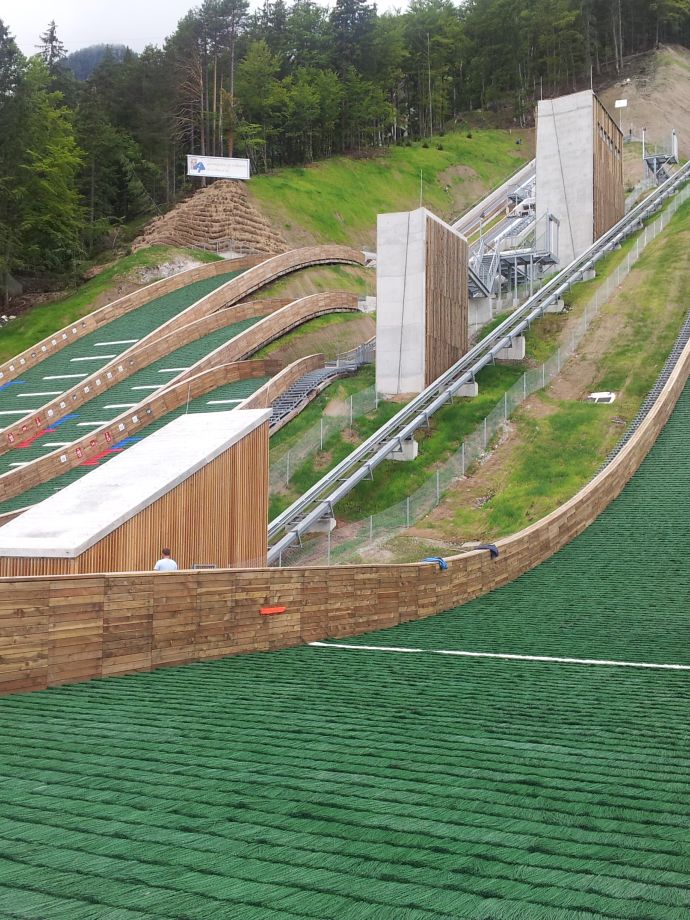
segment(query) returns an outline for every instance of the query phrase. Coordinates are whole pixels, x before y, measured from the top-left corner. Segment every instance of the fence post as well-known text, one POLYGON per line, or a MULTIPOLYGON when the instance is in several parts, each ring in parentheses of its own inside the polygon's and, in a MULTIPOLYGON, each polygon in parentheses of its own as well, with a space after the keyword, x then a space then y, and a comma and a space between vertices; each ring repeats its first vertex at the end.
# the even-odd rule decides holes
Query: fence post
POLYGON ((527 380, 526 373, 527 372, 523 373, 523 401, 526 400, 527 396, 527 380))
POLYGON ((508 405, 507 392, 508 391, 504 392, 504 422, 507 421, 508 415, 508 405))
POLYGON ((461 447, 461 474, 464 478, 465 474, 465 443, 463 440, 461 447))
POLYGON ((409 495, 406 499, 406 525, 409 529, 410 523, 410 499, 409 495))
POLYGON ((371 543, 373 540, 373 515, 370 515, 369 528, 369 542, 371 543))
POLYGON ((286 485, 288 485, 290 480, 290 451, 288 451, 286 459, 286 485))
POLYGON ((323 417, 321 417, 320 422, 320 450, 323 451, 323 417))
POLYGON ((330 566, 331 560, 331 532, 329 528, 327 535, 327 561, 330 566))
POLYGON ((350 400, 350 428, 352 428, 353 420, 353 395, 351 395, 350 400))
POLYGON ((557 373, 560 373, 561 367, 560 352, 560 348, 558 348, 557 351, 556 355, 557 359, 557 373))
POLYGON ((545 363, 543 363, 542 366, 542 388, 546 387, 545 386, 546 379, 545 372, 545 363))
POLYGON ((436 472, 436 496, 437 504, 441 503, 440 502, 440 472, 438 469, 436 472))
POLYGON ((484 451, 487 447, 487 417, 484 418, 483 427, 484 451))

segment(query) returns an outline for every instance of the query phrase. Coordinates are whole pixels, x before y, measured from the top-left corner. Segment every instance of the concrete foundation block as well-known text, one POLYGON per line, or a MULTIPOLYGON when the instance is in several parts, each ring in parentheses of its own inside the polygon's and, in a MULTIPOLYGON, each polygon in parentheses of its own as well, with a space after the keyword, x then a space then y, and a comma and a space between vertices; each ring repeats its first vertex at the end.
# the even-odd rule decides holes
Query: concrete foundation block
POLYGON ((525 336, 518 336, 512 339, 512 346, 502 349, 496 356, 497 360, 516 361, 525 359, 526 349, 525 336))
POLYGON ((414 438, 410 438, 410 439, 403 441, 401 447, 391 453, 389 459, 406 462, 416 459, 419 450, 418 443, 414 438))
POLYGON ((334 530, 336 526, 336 519, 330 516, 328 517, 324 517, 312 524, 308 531, 308 532, 319 533, 324 533, 328 534, 334 530))
POLYGON ((582 281, 588 281, 592 280, 596 278, 596 273, 595 269, 590 269, 582 273, 582 281))
POLYGON ((457 390, 455 395, 459 397, 465 397, 472 398, 478 396, 478 385, 476 381, 472 381, 464 384, 457 390))
POLYGON ((545 313, 550 314, 558 314, 563 312, 565 308, 565 303, 563 299, 559 298, 548 305, 545 310, 545 313))

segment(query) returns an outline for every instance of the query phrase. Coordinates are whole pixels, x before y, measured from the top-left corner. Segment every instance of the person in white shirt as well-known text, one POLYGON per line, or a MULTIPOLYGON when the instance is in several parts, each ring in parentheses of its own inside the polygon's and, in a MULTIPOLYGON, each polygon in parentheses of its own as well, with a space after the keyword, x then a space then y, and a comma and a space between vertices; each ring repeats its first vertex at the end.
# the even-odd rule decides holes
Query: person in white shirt
POLYGON ((162 551, 162 556, 156 563, 154 567, 154 571, 174 571, 178 569, 178 566, 175 560, 171 558, 171 550, 165 547, 162 551))

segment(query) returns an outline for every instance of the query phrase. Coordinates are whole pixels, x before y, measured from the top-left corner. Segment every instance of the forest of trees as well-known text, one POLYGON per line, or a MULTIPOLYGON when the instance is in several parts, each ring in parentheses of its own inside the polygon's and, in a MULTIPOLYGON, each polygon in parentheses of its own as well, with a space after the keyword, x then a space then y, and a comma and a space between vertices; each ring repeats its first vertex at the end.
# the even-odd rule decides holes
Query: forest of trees
POLYGON ((0 19, 0 281, 8 272, 64 270, 96 249, 113 226, 173 202, 184 187, 186 153, 250 157, 254 171, 307 162, 337 153, 432 135, 448 126, 459 113, 472 109, 507 108, 519 124, 530 117, 535 98, 588 87, 591 75, 620 70, 625 57, 664 42, 688 43, 690 36, 690 0, 468 0, 459 6, 448 0, 412 0, 406 11, 380 14, 367 0, 336 0, 331 10, 311 0, 267 0, 258 11, 250 13, 248 0, 207 0, 187 14, 162 47, 147 47, 140 55, 120 48, 72 49, 72 72, 54 21, 37 39, 37 54, 25 57, 0 19))

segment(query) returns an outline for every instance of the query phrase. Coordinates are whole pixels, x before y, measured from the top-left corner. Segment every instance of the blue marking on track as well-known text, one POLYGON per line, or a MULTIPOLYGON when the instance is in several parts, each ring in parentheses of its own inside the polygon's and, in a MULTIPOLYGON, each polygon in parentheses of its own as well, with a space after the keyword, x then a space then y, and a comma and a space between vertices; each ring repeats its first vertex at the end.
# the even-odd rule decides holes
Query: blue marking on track
POLYGON ((143 439, 140 437, 127 437, 118 442, 113 444, 113 449, 120 448, 137 442, 143 439))
POLYGON ((9 381, 1 385, 0 386, 0 391, 13 386, 25 384, 25 381, 21 380, 12 380, 14 381, 9 381))
POLYGON ((45 428, 46 432, 53 432, 63 424, 67 422, 80 417, 79 413, 73 413, 65 416, 63 418, 51 423, 49 427, 45 428))

